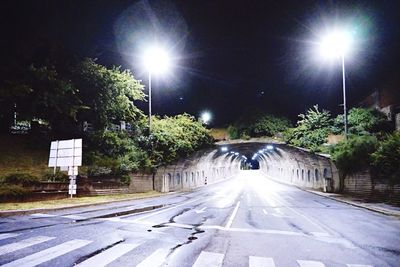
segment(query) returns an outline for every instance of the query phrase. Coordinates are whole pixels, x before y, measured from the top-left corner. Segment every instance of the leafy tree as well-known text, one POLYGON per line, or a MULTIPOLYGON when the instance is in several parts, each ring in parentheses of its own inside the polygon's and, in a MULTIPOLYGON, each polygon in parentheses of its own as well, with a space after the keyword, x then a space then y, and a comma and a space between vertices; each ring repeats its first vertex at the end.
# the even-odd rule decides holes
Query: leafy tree
POLYGON ((72 122, 76 119, 77 114, 82 107, 82 103, 77 95, 78 89, 67 79, 58 73, 54 66, 45 66, 39 67, 32 65, 22 71, 15 80, 8 80, 0 94, 0 98, 6 103, 8 103, 9 108, 16 104, 19 117, 26 120, 31 120, 35 118, 40 118, 49 121, 54 131, 57 132, 67 131, 72 122))
POLYGON ((294 145, 303 147, 308 148, 315 151, 319 150, 319 146, 325 143, 328 135, 330 131, 332 125, 332 121, 331 116, 329 111, 324 110, 320 111, 317 104, 314 107, 309 109, 305 114, 299 114, 300 119, 297 123, 297 127, 286 131, 285 136, 288 142, 294 145))
POLYGON ((380 143, 376 151, 371 155, 373 164, 375 168, 375 176, 382 178, 388 178, 392 184, 400 184, 400 132, 398 131, 388 136, 385 140, 380 143))
POLYGON ((283 117, 275 116, 271 114, 264 114, 260 113, 249 117, 247 116, 242 117, 236 121, 234 125, 229 125, 228 130, 231 139, 236 139, 240 138, 245 139, 252 137, 269 136, 273 136, 278 133, 283 132, 292 125, 289 120, 283 117))
POLYGON ((139 120, 144 114, 134 105, 134 101, 140 100, 144 100, 143 85, 133 77, 132 73, 128 70, 121 70, 119 66, 108 69, 91 59, 85 59, 74 68, 72 75, 73 82, 79 90, 79 96, 82 101, 89 109, 81 115, 81 118, 88 120, 95 124, 99 129, 105 129, 110 123, 122 120, 133 122, 139 120))
POLYGON ((165 117, 161 119, 154 116, 152 122, 153 127, 151 132, 153 148, 151 155, 153 166, 163 165, 171 162, 181 157, 187 156, 197 150, 211 145, 213 140, 209 133, 209 130, 204 127, 201 122, 196 121, 195 118, 187 114, 170 117, 165 117))
POLYGON ((270 114, 265 114, 258 116, 254 122, 250 124, 249 131, 251 136, 273 136, 278 133, 283 132, 290 127, 291 127, 291 122, 287 119, 282 117, 278 117, 270 114))
MULTIPOLYGON (((385 115, 379 111, 374 109, 358 108, 351 108, 348 114, 348 131, 350 134, 361 135, 367 135, 371 133, 376 133, 380 131, 386 131, 388 127, 387 124, 387 119, 385 115)), ((333 127, 332 128, 333 132, 339 134, 343 132, 344 127, 344 123, 343 114, 340 114, 335 118, 333 127)))

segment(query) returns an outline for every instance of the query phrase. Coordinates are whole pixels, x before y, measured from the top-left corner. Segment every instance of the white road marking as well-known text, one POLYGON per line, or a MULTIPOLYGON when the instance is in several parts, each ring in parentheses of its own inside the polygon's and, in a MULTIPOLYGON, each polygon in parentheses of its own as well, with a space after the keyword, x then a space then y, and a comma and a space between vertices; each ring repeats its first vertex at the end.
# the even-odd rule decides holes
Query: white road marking
POLYGON ((240 203, 240 201, 238 201, 228 221, 225 226, 225 228, 229 228, 228 229, 230 228, 237 213, 240 203))
POLYGON ((88 218, 82 216, 76 215, 64 215, 66 216, 62 216, 60 217, 76 220, 83 220, 88 218))
POLYGON ((329 233, 323 232, 310 232, 310 234, 316 237, 326 237, 330 236, 329 233))
POLYGON ((206 211, 207 207, 203 207, 203 208, 199 210, 195 210, 195 213, 199 214, 200 213, 204 213, 206 211))
POLYGON ((171 250, 165 249, 158 249, 148 257, 136 266, 137 267, 156 267, 161 266, 164 262, 166 257, 170 251, 171 250))
POLYGON ((202 251, 201 253, 192 267, 218 267, 222 266, 222 263, 224 258, 224 254, 219 253, 215 253, 202 251))
POLYGON ((51 260, 65 254, 82 247, 87 245, 93 241, 75 239, 77 240, 72 240, 50 248, 30 255, 17 260, 11 262, 2 266, 3 267, 20 267, 22 266, 27 267, 31 267, 36 266, 43 263, 51 260))
POLYGON ((3 234, 0 234, 0 240, 1 240, 14 237, 18 236, 21 234, 11 233, 7 233, 3 234))
POLYGON ((345 264, 349 267, 374 267, 372 265, 368 265, 358 264, 345 264))
POLYGON ((75 266, 84 267, 90 267, 92 266, 101 267, 105 266, 125 254, 132 250, 140 245, 140 243, 136 244, 118 244, 111 248, 104 251, 99 254, 88 259, 75 266))
POLYGON ((238 232, 251 233, 270 234, 290 235, 295 236, 306 236, 306 235, 300 232, 294 232, 277 230, 257 229, 237 228, 227 228, 222 226, 214 225, 205 225, 198 227, 198 228, 202 230, 205 229, 213 229, 225 231, 238 232))
POLYGON ((263 213, 266 215, 268 215, 268 212, 264 209, 263 208, 263 213))
POLYGON ((250 256, 249 259, 249 267, 275 267, 275 264, 273 259, 272 258, 258 257, 254 256, 250 256))
POLYGON ((0 246, 0 255, 3 255, 9 253, 28 247, 41 243, 54 239, 55 239, 55 237, 41 236, 38 236, 34 237, 22 240, 18 242, 13 243, 6 245, 0 246))
POLYGON ((325 266, 322 262, 316 261, 299 260, 297 260, 297 264, 298 263, 300 267, 325 267, 325 266))
POLYGON ((45 218, 56 217, 57 215, 50 214, 36 213, 35 214, 31 214, 32 217, 43 218, 45 218))

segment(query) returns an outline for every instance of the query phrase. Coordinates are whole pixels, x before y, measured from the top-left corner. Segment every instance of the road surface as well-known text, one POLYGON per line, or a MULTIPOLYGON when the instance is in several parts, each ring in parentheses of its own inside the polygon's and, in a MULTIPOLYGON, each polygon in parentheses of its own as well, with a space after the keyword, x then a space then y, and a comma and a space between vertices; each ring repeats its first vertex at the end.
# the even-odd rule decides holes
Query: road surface
POLYGON ((215 184, 204 186, 192 192, 165 195, 161 197, 64 210, 47 213, 0 218, 0 266, 7 266, 140 266, 193 266, 197 267, 230 266, 236 267, 245 266, 255 267, 290 266, 312 267, 333 266, 363 267, 370 266, 400 266, 400 220, 342 203, 269 180, 257 171, 241 171, 239 175, 215 184))

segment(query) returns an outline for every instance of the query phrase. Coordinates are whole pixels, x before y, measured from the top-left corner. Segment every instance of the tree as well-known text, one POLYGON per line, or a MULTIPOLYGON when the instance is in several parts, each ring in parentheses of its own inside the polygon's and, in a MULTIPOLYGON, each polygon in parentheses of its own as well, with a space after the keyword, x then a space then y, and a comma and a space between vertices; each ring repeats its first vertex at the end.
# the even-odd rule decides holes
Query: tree
POLYGON ((314 107, 307 110, 306 114, 299 114, 300 119, 297 123, 297 127, 289 130, 286 133, 286 138, 288 142, 294 145, 303 147, 308 148, 315 151, 319 150, 319 146, 325 143, 328 135, 332 126, 332 121, 331 116, 329 111, 324 110, 320 111, 317 104, 314 107))
MULTIPOLYGON (((358 108, 353 108, 349 110, 348 117, 348 133, 356 135, 367 135, 371 133, 376 133, 382 131, 386 131, 388 127, 387 123, 387 119, 385 115, 379 111, 374 109, 358 108)), ((340 114, 335 118, 333 127, 332 128, 333 132, 339 134, 343 132, 344 126, 343 114, 340 114)))
POLYGON ((89 109, 79 116, 83 120, 88 120, 95 124, 100 129, 105 129, 111 123, 123 120, 132 122, 140 120, 143 114, 134 104, 134 101, 140 100, 144 100, 145 96, 143 92, 143 85, 133 77, 132 73, 128 70, 123 70, 119 67, 115 67, 108 69, 91 59, 85 59, 76 66, 72 73, 72 79, 77 88, 79 88, 79 96, 82 101, 89 109))
POLYGON ((195 118, 187 114, 170 117, 165 117, 161 119, 157 117, 153 117, 153 125, 151 135, 153 147, 151 154, 151 158, 154 166, 166 164, 178 159, 179 158, 184 157, 197 150, 208 146, 212 144, 213 140, 209 133, 209 130, 204 127, 201 123, 195 120, 195 118))

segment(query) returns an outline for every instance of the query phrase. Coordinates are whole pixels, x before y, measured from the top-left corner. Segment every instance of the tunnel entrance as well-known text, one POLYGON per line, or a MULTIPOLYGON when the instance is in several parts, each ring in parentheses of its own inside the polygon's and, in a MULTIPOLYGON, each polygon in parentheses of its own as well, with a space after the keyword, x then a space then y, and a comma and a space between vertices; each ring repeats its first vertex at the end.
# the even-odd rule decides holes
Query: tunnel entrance
POLYGON ((260 169, 260 165, 258 161, 259 160, 247 159, 246 161, 242 161, 240 169, 243 170, 256 170, 260 169))

